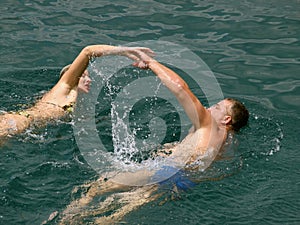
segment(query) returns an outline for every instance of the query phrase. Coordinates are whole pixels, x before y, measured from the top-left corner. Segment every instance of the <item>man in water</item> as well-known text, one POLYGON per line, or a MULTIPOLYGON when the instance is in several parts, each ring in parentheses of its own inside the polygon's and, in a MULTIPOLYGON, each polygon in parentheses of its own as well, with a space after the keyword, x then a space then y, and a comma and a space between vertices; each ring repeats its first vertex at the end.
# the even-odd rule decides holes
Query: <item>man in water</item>
POLYGON ((152 51, 146 48, 123 47, 106 45, 92 45, 84 48, 76 58, 73 63, 64 69, 61 74, 61 77, 56 85, 37 102, 34 106, 22 111, 5 113, 0 115, 0 143, 10 136, 21 133, 27 129, 31 125, 41 126, 50 121, 54 121, 62 117, 72 111, 77 98, 78 92, 89 93, 91 80, 86 69, 91 58, 104 56, 107 55, 120 55, 132 58, 137 50, 144 52, 146 54, 152 55, 152 51))
MULTIPOLYGON (((185 143, 193 146, 193 151, 188 163, 192 163, 205 153, 210 149, 214 149, 218 152, 222 147, 229 133, 238 131, 248 123, 249 113, 245 106, 240 102, 231 98, 227 98, 221 101, 209 108, 205 108, 197 97, 192 93, 187 84, 180 76, 173 71, 139 50, 139 56, 134 65, 143 69, 150 69, 159 77, 161 81, 175 96, 185 111, 193 126, 186 138, 182 141, 185 143)), ((180 152, 180 149, 175 150, 180 152)))
MULTIPOLYGON (((187 84, 180 76, 170 69, 155 60, 144 52, 137 50, 131 59, 135 60, 134 66, 144 69, 150 69, 175 96, 185 111, 193 126, 188 135, 179 143, 168 149, 170 154, 164 156, 172 160, 179 165, 185 165, 183 169, 192 170, 203 170, 207 168, 219 153, 223 146, 229 133, 233 133, 238 131, 247 124, 249 113, 245 106, 240 102, 231 98, 227 98, 207 109, 202 104, 196 96, 192 93, 187 84)), ((100 179, 88 185, 88 190, 86 194, 79 199, 72 202, 62 214, 61 224, 72 223, 83 219, 86 217, 97 216, 95 220, 95 224, 111 224, 121 220, 126 214, 146 203, 154 200, 161 195, 156 192, 163 182, 157 182, 157 184, 138 186, 139 181, 147 180, 146 176, 156 176, 160 173, 164 174, 168 172, 168 167, 153 173, 150 171, 138 171, 135 173, 121 173, 100 179), (103 195, 114 191, 120 191, 114 193, 109 196, 96 207, 94 205, 92 210, 87 210, 88 204, 98 195, 103 195), (109 216, 105 213, 109 211, 113 211, 109 216), (128 185, 123 185, 132 183, 132 186, 128 185), (121 207, 116 209, 116 205, 121 207)), ((187 180, 175 179, 174 185, 184 182, 187 180)))

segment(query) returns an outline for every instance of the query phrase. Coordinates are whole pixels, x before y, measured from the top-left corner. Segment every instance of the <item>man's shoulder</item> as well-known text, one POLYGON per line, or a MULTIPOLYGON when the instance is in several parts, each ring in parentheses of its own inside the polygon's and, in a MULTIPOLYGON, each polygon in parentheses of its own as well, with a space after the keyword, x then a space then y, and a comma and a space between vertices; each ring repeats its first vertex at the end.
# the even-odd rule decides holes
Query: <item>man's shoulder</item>
POLYGON ((223 142, 224 136, 226 132, 227 131, 223 131, 217 126, 211 125, 213 126, 206 126, 195 130, 189 134, 187 138, 192 139, 190 140, 194 141, 203 146, 218 145, 222 142, 223 142))

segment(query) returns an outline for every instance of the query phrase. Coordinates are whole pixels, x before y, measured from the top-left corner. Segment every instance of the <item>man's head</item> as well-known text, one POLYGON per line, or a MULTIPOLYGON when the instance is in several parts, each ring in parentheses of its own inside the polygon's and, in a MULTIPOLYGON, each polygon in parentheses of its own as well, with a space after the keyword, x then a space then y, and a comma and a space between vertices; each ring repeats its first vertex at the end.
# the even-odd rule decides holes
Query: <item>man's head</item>
POLYGON ((247 125, 249 117, 249 113, 245 106, 239 101, 231 98, 226 98, 208 109, 211 113, 211 114, 218 124, 221 125, 226 126, 228 130, 239 131, 243 126, 247 125))
MULTIPOLYGON (((77 90, 84 93, 88 93, 90 89, 91 78, 90 80, 90 78, 87 70, 85 70, 79 80, 77 88, 79 89, 77 90)), ((62 70, 60 72, 60 78, 64 75, 66 71, 70 68, 71 64, 68 65, 62 68, 62 70)))
POLYGON ((226 98, 227 101, 231 102, 231 105, 229 113, 231 114, 231 124, 232 130, 237 131, 241 130, 239 129, 247 125, 249 117, 249 113, 247 109, 244 104, 243 105, 240 101, 230 98, 226 98))

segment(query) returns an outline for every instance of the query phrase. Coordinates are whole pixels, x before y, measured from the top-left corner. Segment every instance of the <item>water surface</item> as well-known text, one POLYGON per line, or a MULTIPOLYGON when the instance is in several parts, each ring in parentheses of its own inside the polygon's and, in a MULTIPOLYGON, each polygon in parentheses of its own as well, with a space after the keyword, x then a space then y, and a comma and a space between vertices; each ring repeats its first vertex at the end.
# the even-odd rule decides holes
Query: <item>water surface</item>
MULTIPOLYGON (((71 62, 83 47, 90 44, 110 44, 121 45, 130 42, 148 40, 162 40, 177 43, 190 49, 205 61, 217 78, 225 97, 234 97, 243 101, 251 112, 249 126, 242 131, 238 138, 240 143, 236 154, 239 160, 238 166, 217 164, 212 168, 219 168, 211 177, 227 174, 232 174, 223 178, 204 181, 175 201, 169 201, 161 206, 156 202, 143 206, 123 219, 129 224, 300 224, 299 167, 299 122, 300 82, 299 77, 300 53, 300 2, 296 0, 286 2, 275 0, 264 2, 256 0, 250 1, 214 0, 194 1, 124 1, 49 1, 20 1, 12 0, 1 2, 0 29, 0 110, 5 111, 16 110, 33 103, 41 95, 55 84, 61 67, 71 62)), ((1 148, 0 171, 0 224, 40 224, 54 211, 62 211, 72 200, 71 190, 76 186, 94 179, 97 174, 83 161, 74 137, 72 126, 67 120, 10 139, 6 145, 1 148)))

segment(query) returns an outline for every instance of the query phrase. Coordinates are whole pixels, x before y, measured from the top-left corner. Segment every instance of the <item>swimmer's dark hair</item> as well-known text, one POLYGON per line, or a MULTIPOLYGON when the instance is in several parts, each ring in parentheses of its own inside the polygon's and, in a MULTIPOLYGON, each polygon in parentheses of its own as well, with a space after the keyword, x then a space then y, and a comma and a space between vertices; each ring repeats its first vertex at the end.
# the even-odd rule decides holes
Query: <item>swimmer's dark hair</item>
POLYGON ((59 78, 61 78, 68 69, 70 68, 71 64, 67 65, 61 69, 59 78))
POLYGON ((226 98, 226 100, 230 101, 232 104, 230 109, 231 111, 231 115, 232 119, 231 126, 232 130, 238 132, 240 129, 248 124, 249 114, 248 110, 247 109, 244 104, 239 101, 235 99, 230 98, 226 98))

